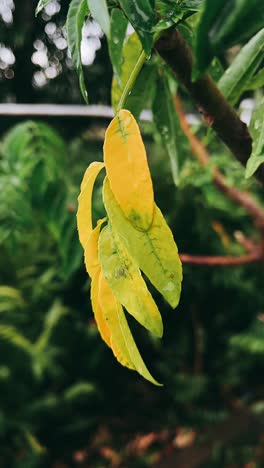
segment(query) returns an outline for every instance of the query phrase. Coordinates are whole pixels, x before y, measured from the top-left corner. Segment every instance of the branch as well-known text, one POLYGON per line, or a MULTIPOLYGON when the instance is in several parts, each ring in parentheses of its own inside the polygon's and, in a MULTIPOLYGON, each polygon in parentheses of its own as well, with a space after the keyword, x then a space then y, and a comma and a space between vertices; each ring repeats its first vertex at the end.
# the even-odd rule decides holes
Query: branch
MULTIPOLYGON (((171 68, 179 80, 187 90, 196 104, 206 123, 215 130, 216 133, 229 148, 236 158, 245 166, 252 150, 252 140, 246 125, 241 121, 234 110, 229 104, 209 75, 205 75, 200 79, 195 82, 192 82, 193 55, 191 49, 179 32, 174 30, 168 30, 163 36, 159 38, 155 45, 156 50, 165 61, 171 68)), ((256 173, 257 178, 264 184, 264 165, 262 165, 256 173)))
POLYGON ((263 253, 261 249, 256 249, 256 251, 239 257, 233 256, 194 256, 187 254, 179 254, 182 263, 189 264, 197 265, 218 266, 233 266, 247 264, 249 263, 263 261, 263 253))

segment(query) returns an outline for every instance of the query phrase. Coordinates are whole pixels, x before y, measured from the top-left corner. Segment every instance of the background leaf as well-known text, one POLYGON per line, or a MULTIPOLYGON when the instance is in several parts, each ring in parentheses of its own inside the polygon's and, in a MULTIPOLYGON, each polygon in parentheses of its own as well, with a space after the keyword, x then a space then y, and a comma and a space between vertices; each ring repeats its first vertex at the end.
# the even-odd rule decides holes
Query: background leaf
POLYGON ((88 9, 87 0, 72 0, 69 7, 66 24, 68 41, 69 48, 74 66, 78 74, 79 78, 79 82, 82 95, 86 103, 88 103, 88 96, 85 84, 83 71, 81 57, 81 51, 82 29, 86 15, 88 14, 88 9))
POLYGON ((127 29, 128 21, 121 10, 117 8, 114 8, 111 13, 110 32, 110 37, 108 41, 109 51, 110 57, 115 75, 120 79, 123 60, 122 53, 123 45, 127 29))
POLYGON ((253 139, 253 146, 252 153, 247 163, 246 170, 246 178, 247 178, 254 174, 258 168, 264 161, 264 99, 263 96, 260 102, 255 109, 252 116, 250 124, 250 132, 253 139))
POLYGON ((52 0, 39 0, 39 1, 36 8, 35 13, 36 17, 52 0))

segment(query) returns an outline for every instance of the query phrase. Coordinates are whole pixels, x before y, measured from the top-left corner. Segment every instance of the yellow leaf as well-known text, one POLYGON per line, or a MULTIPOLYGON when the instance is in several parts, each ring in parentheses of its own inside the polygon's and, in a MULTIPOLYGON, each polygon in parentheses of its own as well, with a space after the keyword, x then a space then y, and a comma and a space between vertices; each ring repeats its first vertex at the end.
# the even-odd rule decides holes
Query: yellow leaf
POLYGON ((101 271, 100 266, 98 266, 96 271, 92 279, 91 286, 91 299, 94 315, 97 325, 99 331, 102 338, 111 349, 111 335, 110 330, 101 309, 99 302, 99 279, 101 271))
POLYGON ((163 328, 161 316, 157 307, 147 287, 135 262, 121 241, 119 237, 115 234, 114 230, 107 226, 101 231, 99 239, 99 260, 103 274, 108 282, 110 287, 117 299, 138 322, 145 327, 155 335, 161 337, 163 332, 163 328))
POLYGON ((128 250, 130 254, 136 261, 139 267, 174 309, 178 304, 181 290, 182 274, 182 269, 181 262, 178 255, 178 250, 171 231, 158 207, 155 204, 153 221, 151 227, 148 231, 141 232, 134 228, 128 220, 124 216, 110 188, 109 181, 105 177, 103 192, 103 197, 106 210, 112 224, 128 250))
POLYGON ((111 122, 106 132, 104 147, 104 159, 107 173, 111 188, 124 214, 137 229, 144 230, 148 230, 152 224, 154 205, 154 199, 153 188, 144 145, 141 136, 140 131, 135 119, 129 111, 125 110, 121 110, 111 122))
POLYGON ((106 217, 102 219, 97 222, 97 226, 92 230, 88 239, 85 245, 84 252, 86 269, 88 273, 91 278, 95 275, 99 266, 98 251, 98 243, 100 232, 100 231, 102 224, 106 221, 106 217))
POLYGON ((151 375, 145 365, 139 352, 129 328, 122 306, 116 299, 107 282, 102 273, 101 272, 99 282, 99 302, 108 325, 111 332, 111 346, 115 356, 120 363, 125 366, 138 371, 142 376, 151 382, 156 385, 160 385, 151 375))
POLYGON ((104 164, 100 162, 94 162, 90 164, 85 173, 81 185, 81 191, 78 200, 77 223, 79 235, 80 242, 84 248, 87 241, 92 230, 92 206, 91 208, 93 185, 94 187, 95 180, 100 171, 104 166, 104 164))

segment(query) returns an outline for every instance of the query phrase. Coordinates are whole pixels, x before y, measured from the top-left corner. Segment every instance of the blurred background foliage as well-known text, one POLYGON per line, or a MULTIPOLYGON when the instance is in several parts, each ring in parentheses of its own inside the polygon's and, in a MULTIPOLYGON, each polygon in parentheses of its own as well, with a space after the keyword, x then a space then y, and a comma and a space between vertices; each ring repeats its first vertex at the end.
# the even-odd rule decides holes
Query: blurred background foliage
MULTIPOLYGON (((85 272, 77 234, 75 217, 79 187, 83 172, 91 161, 102 159, 102 138, 107 120, 56 119, 16 122, 7 116, 3 121, 0 151, 0 466, 9 468, 57 467, 152 467, 157 460, 172 449, 185 450, 206 438, 205 428, 213 429, 228 419, 234 408, 251 409, 256 415, 263 414, 264 325, 263 264, 228 267, 185 266, 181 304, 175 312, 151 289, 163 316, 165 333, 162 341, 154 339, 128 318, 143 356, 158 380, 164 383, 164 388, 156 388, 118 364, 99 336, 92 315, 89 296, 89 280, 85 272)), ((35 0, 1 1, 0 6, 0 102, 30 102, 81 103, 78 80, 72 69, 63 28, 68 2, 52 1, 38 18, 34 19, 35 0)), ((142 123, 157 202, 166 216, 181 252, 212 255, 239 254, 242 250, 234 239, 234 232, 239 230, 257 240, 257 234, 244 210, 231 202, 213 185, 209 169, 201 168, 197 160, 191 157, 188 141, 183 138, 180 157, 180 184, 175 190, 168 160, 153 123, 142 123)), ((255 425, 245 436, 225 441, 225 434, 219 435, 213 449, 200 466, 214 468, 247 466, 251 468, 264 466, 263 437, 255 425)), ((91 52, 84 59, 84 68, 91 102, 108 104, 110 100, 111 70, 106 44, 98 25, 90 21, 84 29, 84 45, 91 52)), ((212 161, 224 172, 232 184, 250 191, 263 203, 263 191, 255 181, 244 179, 244 171, 227 153, 223 145, 212 141, 212 161)), ((100 179, 94 194, 94 218, 102 216, 100 179)), ((206 137, 204 130, 196 123, 198 136, 206 137)), ((182 93, 187 109, 192 106, 182 93)))

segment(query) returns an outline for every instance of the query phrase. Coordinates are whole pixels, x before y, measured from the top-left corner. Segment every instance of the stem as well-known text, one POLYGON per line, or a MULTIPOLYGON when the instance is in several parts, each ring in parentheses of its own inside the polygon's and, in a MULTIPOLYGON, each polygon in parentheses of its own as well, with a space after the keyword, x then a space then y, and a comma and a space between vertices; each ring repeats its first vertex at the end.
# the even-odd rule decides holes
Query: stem
POLYGON ((117 113, 124 107, 127 99, 129 95, 132 90, 136 80, 143 66, 146 59, 146 55, 143 49, 142 50, 137 61, 133 70, 132 71, 123 91, 117 107, 116 112, 117 113))

